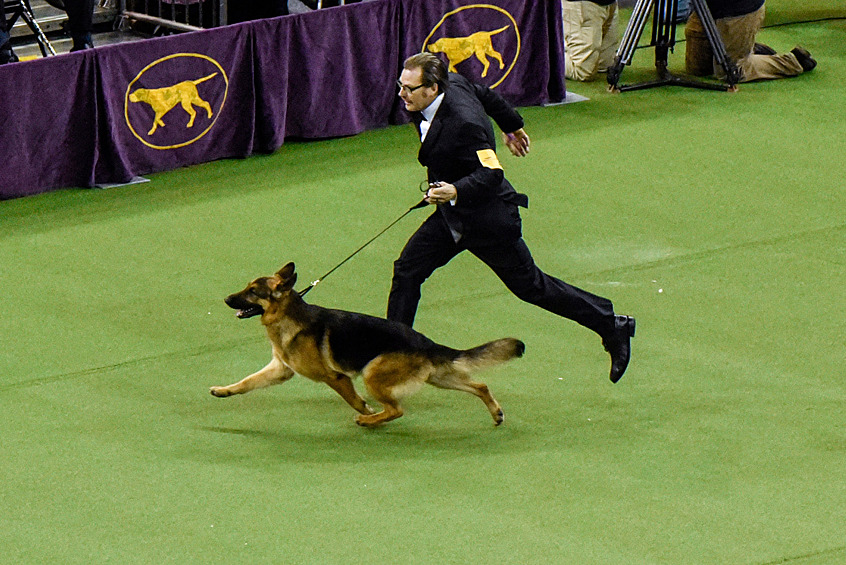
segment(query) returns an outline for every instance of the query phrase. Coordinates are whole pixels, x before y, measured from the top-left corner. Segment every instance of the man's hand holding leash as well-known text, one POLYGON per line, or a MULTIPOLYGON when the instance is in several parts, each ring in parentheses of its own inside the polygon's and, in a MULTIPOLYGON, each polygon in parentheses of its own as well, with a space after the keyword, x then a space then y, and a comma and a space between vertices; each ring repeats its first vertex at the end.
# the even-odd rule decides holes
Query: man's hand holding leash
POLYGON ((452 184, 440 182, 431 182, 427 191, 425 199, 429 204, 445 204, 457 198, 457 191, 454 185, 452 184))

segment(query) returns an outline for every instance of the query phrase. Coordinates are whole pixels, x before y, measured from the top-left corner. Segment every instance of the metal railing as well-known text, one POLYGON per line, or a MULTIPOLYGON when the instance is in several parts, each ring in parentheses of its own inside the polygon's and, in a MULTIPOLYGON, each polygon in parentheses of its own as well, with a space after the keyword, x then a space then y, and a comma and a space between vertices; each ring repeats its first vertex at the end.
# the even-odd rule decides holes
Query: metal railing
MULTIPOLYGON (((174 31, 193 31, 227 25, 227 0, 119 0, 119 27, 126 27, 126 21, 136 21, 145 22, 174 31)), ((344 5, 362 0, 335 0, 327 4, 322 0, 314 0, 304 3, 318 9, 344 5)), ((234 0, 240 2, 255 0, 234 0)))
MULTIPOLYGON (((131 28, 133 22, 142 22, 152 25, 156 32, 167 30, 176 32, 193 31, 228 25, 228 0, 99 0, 95 12, 95 23, 103 23, 106 17, 115 21, 115 29, 127 30, 131 28)), ((29 25, 25 32, 18 23, 15 27, 14 36, 35 34, 37 40, 44 33, 56 32, 61 29, 61 25, 66 19, 62 0, 26 0, 25 4, 29 9, 29 1, 33 4, 30 10, 32 25, 28 18, 21 18, 21 22, 29 25), (41 23, 42 34, 31 28, 41 23)), ((302 3, 311 9, 320 9, 356 3, 363 0, 308 0, 302 3)), ((22 0, 0 0, 10 6, 25 2, 22 0)), ((253 2, 256 0, 232 0, 238 2, 253 2)))
POLYGON ((227 0, 120 0, 119 16, 120 20, 119 26, 124 27, 127 21, 138 21, 152 24, 157 27, 175 31, 194 31, 227 25, 227 0))

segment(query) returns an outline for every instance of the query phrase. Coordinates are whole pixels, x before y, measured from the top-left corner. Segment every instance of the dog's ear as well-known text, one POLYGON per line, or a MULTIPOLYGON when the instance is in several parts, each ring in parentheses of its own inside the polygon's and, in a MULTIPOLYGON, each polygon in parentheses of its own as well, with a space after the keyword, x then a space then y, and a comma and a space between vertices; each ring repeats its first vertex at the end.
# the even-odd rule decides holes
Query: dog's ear
POLYGON ((290 262, 277 272, 277 276, 279 277, 280 281, 274 290, 277 291, 287 291, 295 286, 297 279, 297 275, 295 271, 295 266, 293 262, 290 262))
POLYGON ((282 281, 285 281, 293 276, 296 276, 295 271, 295 265, 293 262, 289 262, 276 273, 282 281))

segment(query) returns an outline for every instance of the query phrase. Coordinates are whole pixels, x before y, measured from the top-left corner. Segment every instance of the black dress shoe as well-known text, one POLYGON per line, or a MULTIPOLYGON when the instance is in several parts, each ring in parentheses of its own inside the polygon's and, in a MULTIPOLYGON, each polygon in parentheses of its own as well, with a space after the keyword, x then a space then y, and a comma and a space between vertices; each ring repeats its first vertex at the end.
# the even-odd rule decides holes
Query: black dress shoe
POLYGON ((18 62, 19 60, 17 56, 12 49, 10 44, 7 43, 0 47, 0 64, 12 63, 13 62, 18 62))
POLYGON ((800 46, 796 46, 790 51, 796 57, 804 72, 812 71, 817 65, 817 61, 813 59, 808 51, 800 46))
POLYGON ((603 340, 603 344, 606 350, 610 354, 612 362, 610 374, 610 380, 614 383, 618 382, 626 370, 631 356, 631 349, 630 340, 635 334, 635 318, 628 316, 616 316, 614 332, 603 340))
POLYGON ((85 33, 87 34, 76 35, 72 37, 73 45, 69 52, 75 52, 88 49, 92 49, 94 47, 92 37, 90 33, 85 33))

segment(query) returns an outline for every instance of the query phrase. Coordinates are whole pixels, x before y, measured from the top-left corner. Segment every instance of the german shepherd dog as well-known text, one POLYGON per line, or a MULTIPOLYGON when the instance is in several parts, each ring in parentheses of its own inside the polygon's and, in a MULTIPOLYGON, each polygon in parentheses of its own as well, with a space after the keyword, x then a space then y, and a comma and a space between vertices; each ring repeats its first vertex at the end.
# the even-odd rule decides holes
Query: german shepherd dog
POLYGON ((505 338, 463 351, 438 344, 404 324, 363 314, 324 308, 306 303, 293 288, 297 279, 294 263, 289 263, 272 276, 259 278, 249 283, 245 289, 226 298, 226 304, 237 311, 237 318, 260 316, 272 346, 272 359, 263 369, 230 386, 215 386, 209 390, 215 397, 226 397, 285 382, 296 373, 329 386, 359 413, 355 420, 358 425, 372 427, 403 416, 400 400, 417 391, 426 383, 441 388, 468 392, 483 400, 497 426, 504 421, 503 411, 485 384, 472 381, 470 377, 473 372, 522 356, 526 345, 517 339, 505 338), (351 377, 360 373, 371 396, 382 405, 382 411, 375 413, 355 389, 351 377))

